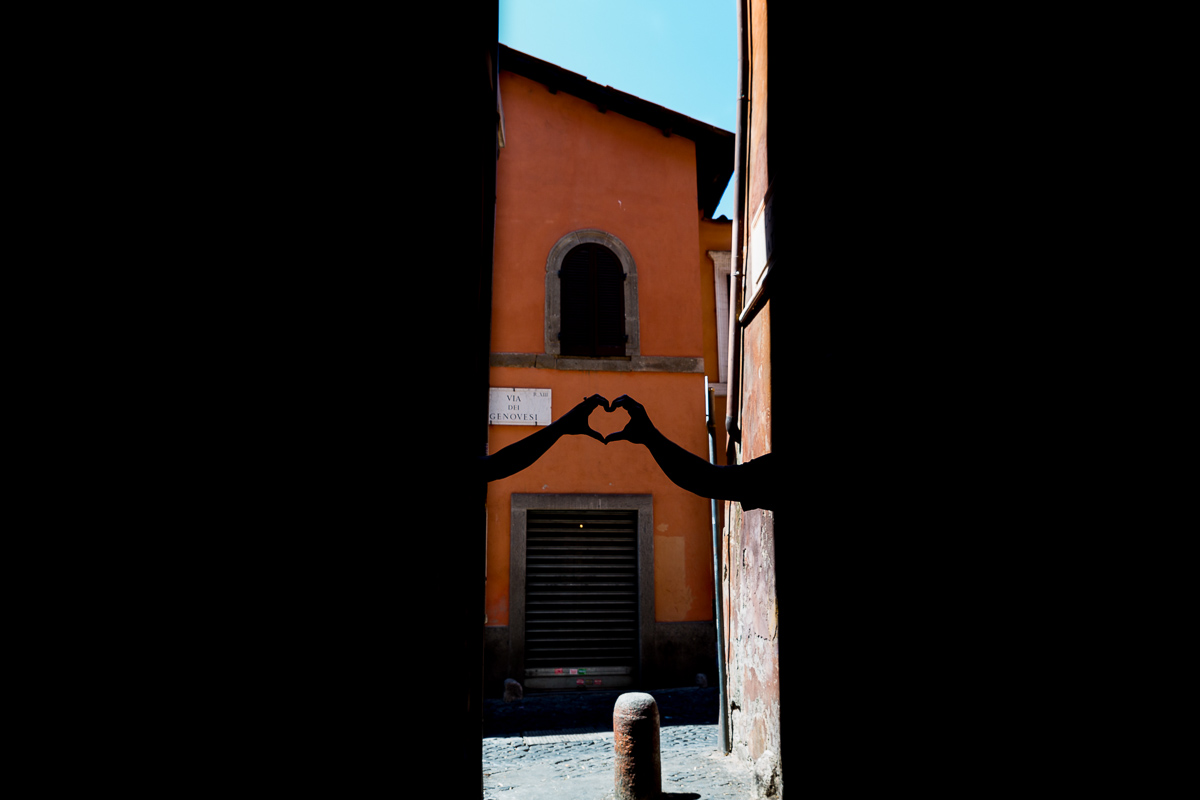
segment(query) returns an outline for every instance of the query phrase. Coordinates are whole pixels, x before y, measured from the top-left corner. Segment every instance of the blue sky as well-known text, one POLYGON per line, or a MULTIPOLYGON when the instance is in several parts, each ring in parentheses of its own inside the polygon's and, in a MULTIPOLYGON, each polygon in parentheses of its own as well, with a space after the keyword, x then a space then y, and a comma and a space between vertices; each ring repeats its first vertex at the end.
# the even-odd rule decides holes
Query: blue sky
MULTIPOLYGON (((499 41, 512 48, 586 76, 591 81, 620 90, 729 131, 734 131, 736 106, 736 0, 499 0, 499 41)), ((728 188, 713 216, 732 216, 732 193, 728 188)))

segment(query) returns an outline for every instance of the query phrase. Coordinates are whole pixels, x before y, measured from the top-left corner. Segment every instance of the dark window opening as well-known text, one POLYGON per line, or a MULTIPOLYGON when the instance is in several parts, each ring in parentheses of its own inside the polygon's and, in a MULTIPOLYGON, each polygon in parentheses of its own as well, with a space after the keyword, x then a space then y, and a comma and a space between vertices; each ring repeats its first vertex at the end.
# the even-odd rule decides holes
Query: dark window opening
POLYGON ((564 258, 561 268, 561 322, 560 345, 562 355, 603 357, 626 355, 626 342, 624 274, 621 262, 613 252, 602 245, 589 243, 574 247, 564 258))

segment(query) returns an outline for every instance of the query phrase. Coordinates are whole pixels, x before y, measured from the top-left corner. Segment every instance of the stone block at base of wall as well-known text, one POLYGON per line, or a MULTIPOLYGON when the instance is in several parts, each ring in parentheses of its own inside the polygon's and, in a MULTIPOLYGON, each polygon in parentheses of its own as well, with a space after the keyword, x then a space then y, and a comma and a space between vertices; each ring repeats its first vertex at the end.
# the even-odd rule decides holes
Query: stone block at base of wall
MULTIPOLYGON (((655 652, 644 664, 644 674, 639 689, 695 687, 697 673, 705 673, 709 686, 716 686, 717 674, 715 624, 710 621, 696 622, 658 622, 655 626, 655 652)), ((498 700, 503 696, 505 679, 512 678, 522 682, 522 676, 508 674, 509 664, 509 628, 505 626, 489 626, 484 628, 484 697, 498 700)))
POLYGON ((696 686, 696 673, 704 673, 708 679, 708 686, 717 686, 716 641, 715 626, 712 621, 695 622, 657 622, 655 638, 656 652, 652 671, 648 670, 646 677, 647 688, 671 688, 696 686))
POLYGON ((509 626, 485 626, 484 631, 484 686, 483 693, 485 698, 498 699, 503 697, 505 680, 509 678, 522 682, 521 676, 507 674, 509 669, 508 661, 509 637, 509 626))

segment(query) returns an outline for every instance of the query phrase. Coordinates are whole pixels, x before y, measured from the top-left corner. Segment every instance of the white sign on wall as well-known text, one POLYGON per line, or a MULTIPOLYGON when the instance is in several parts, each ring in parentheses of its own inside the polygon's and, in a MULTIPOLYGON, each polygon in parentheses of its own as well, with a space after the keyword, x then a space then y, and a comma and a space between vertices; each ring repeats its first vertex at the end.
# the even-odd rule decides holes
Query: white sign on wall
POLYGON ((551 389, 525 388, 501 388, 489 387, 489 425, 535 425, 544 426, 551 424, 551 389))

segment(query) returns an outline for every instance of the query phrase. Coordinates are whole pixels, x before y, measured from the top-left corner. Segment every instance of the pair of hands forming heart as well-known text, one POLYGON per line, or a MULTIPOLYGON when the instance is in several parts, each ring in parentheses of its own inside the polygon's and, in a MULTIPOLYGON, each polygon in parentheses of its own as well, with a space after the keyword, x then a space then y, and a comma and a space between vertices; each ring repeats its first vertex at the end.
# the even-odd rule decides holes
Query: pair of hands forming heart
POLYGON ((642 405, 627 395, 622 395, 611 403, 604 397, 597 394, 588 397, 561 418, 566 433, 572 434, 587 435, 605 444, 614 441, 629 441, 636 444, 644 444, 649 434, 655 430, 642 405), (590 427, 589 416, 598 407, 603 407, 608 414, 620 407, 629 414, 630 419, 624 429, 604 436, 590 427))

